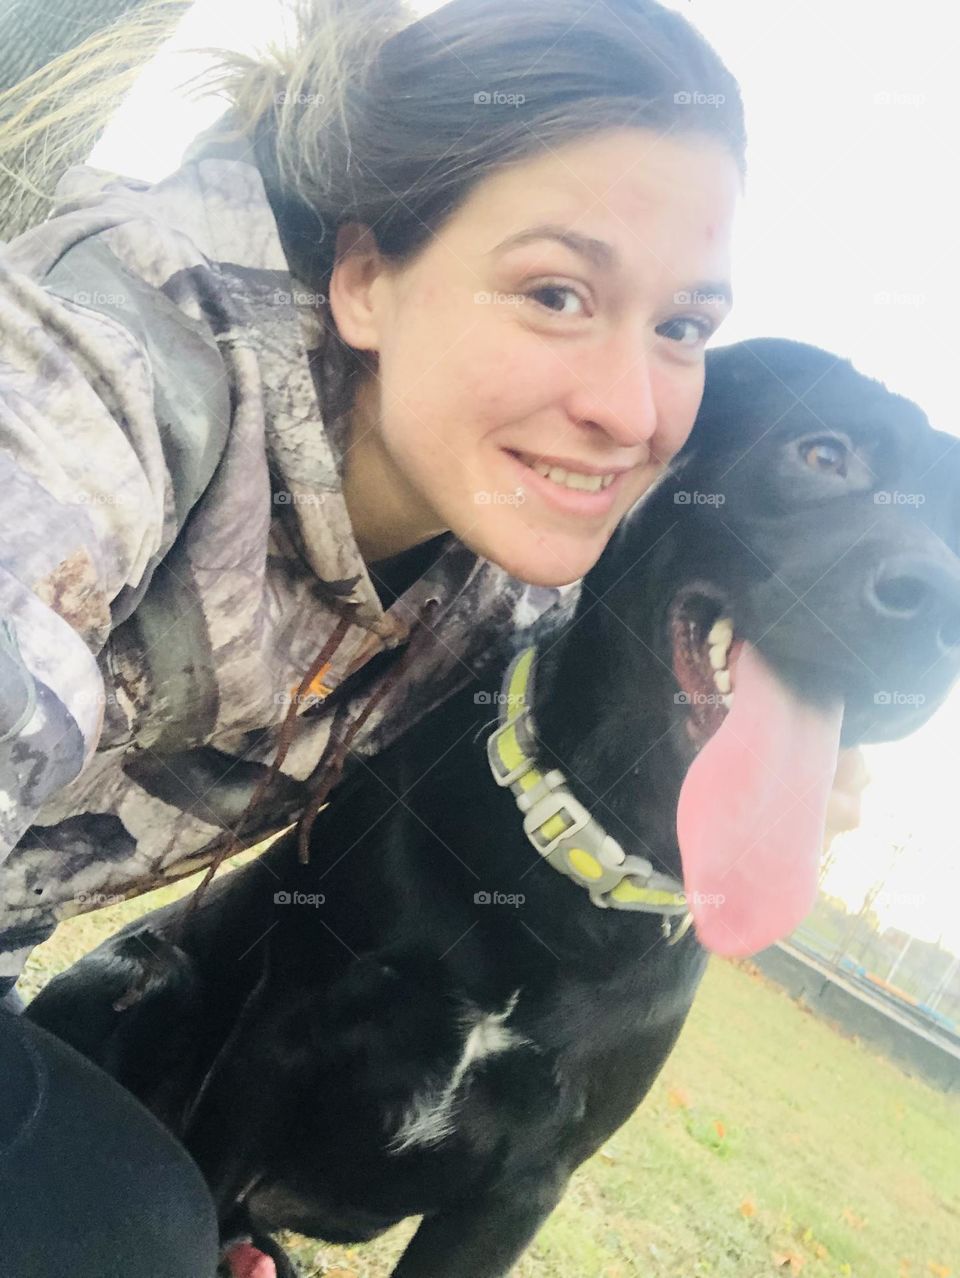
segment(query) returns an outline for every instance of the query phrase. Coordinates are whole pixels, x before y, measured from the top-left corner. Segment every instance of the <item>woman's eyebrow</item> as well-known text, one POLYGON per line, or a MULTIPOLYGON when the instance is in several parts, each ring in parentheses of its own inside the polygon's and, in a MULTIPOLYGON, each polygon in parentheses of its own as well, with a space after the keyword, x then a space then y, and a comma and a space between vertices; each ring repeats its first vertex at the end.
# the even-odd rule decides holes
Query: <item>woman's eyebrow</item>
POLYGON ((542 224, 510 235, 489 251, 488 256, 501 253, 516 246, 538 239, 555 239, 589 260, 600 269, 610 271, 619 266, 619 257, 613 246, 606 242, 554 224, 542 224))
MULTIPOLYGON (((488 256, 496 255, 523 244, 540 239, 552 239, 558 241, 594 264, 597 268, 611 273, 621 267, 620 257, 615 248, 607 242, 555 224, 541 224, 510 235, 488 252, 488 256)), ((713 302, 730 308, 733 301, 731 284, 724 280, 702 280, 690 285, 686 289, 678 290, 676 296, 686 302, 713 302)))

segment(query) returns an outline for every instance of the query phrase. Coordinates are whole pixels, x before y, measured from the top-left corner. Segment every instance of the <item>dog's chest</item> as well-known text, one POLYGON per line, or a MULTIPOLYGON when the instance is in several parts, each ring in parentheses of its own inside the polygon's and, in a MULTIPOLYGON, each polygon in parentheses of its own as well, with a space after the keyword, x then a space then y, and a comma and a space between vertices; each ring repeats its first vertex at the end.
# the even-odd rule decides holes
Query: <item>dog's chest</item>
POLYGON ((461 1049, 457 1060, 439 1066, 426 1077, 409 1102, 399 1112, 388 1115, 386 1125, 392 1129, 387 1150, 392 1154, 436 1147, 456 1135, 466 1096, 480 1074, 484 1073, 492 1060, 510 1054, 537 1052, 536 1043, 509 1023, 520 994, 519 989, 514 992, 501 1010, 491 1012, 469 1007, 460 1015, 461 1049))

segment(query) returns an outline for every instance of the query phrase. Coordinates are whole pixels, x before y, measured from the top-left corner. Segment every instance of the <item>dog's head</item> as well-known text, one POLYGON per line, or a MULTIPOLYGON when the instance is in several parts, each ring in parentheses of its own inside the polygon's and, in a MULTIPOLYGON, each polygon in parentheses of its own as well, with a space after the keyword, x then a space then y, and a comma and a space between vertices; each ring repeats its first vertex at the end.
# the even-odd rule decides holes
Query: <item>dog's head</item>
POLYGON ((687 894, 735 896, 732 908, 693 907, 701 940, 722 952, 752 952, 794 927, 812 902, 824 814, 840 744, 897 739, 923 723, 943 700, 960 669, 960 440, 932 429, 920 409, 818 347, 765 338, 711 352, 703 407, 687 445, 663 479, 624 520, 587 583, 638 640, 627 644, 628 678, 662 703, 664 738, 682 782, 676 821, 687 894))

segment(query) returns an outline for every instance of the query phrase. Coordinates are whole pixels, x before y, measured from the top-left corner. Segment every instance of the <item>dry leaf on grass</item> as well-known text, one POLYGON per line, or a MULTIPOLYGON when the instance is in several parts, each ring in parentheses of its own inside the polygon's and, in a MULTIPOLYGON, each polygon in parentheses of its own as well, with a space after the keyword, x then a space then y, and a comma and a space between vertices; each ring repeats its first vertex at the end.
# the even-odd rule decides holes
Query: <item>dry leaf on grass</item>
POLYGON ((844 1221, 856 1229, 863 1229, 866 1223, 866 1219, 858 1215, 849 1207, 844 1207, 840 1215, 844 1221))
POLYGON ((805 1262, 802 1256, 792 1250, 788 1252, 779 1252, 773 1253, 772 1260, 777 1267, 786 1269, 791 1273, 799 1273, 804 1266, 805 1262))

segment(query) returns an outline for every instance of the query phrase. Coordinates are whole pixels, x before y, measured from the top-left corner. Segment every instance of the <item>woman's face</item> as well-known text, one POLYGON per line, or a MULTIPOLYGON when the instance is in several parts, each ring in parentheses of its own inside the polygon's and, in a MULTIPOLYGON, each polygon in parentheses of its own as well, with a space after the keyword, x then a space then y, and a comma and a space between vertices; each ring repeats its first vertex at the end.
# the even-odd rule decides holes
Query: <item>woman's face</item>
POLYGON ((683 444, 692 427, 703 392, 704 344, 729 309, 729 256, 733 212, 741 184, 736 162, 724 147, 710 140, 662 137, 644 129, 610 130, 499 172, 480 183, 413 262, 398 270, 378 256, 372 237, 357 226, 341 227, 329 297, 339 333, 351 346, 379 353, 378 377, 363 389, 353 413, 344 489, 361 550, 372 561, 448 529, 473 550, 532 585, 561 585, 577 580, 592 568, 617 524, 683 444))

